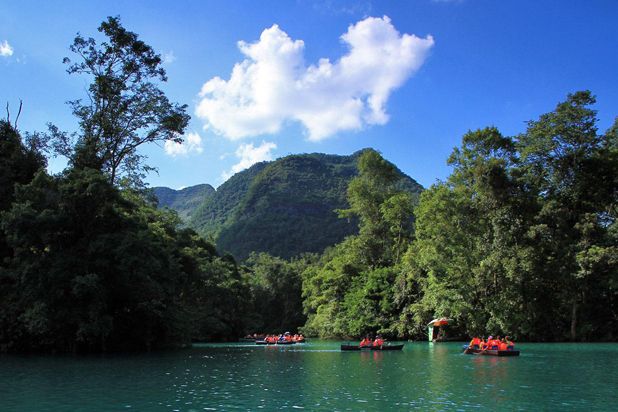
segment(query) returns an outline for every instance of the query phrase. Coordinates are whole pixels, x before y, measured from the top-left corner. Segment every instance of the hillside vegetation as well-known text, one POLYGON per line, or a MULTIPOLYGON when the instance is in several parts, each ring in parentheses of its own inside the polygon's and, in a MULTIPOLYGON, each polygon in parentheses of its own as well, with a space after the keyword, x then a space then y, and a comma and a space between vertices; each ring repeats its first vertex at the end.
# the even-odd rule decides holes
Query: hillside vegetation
MULTIPOLYGON (((193 211, 177 197, 170 207, 190 216, 188 225, 206 238, 214 238, 219 249, 230 253, 238 259, 245 259, 252 252, 265 252, 275 256, 289 258, 305 252, 321 253, 325 248, 341 241, 347 236, 358 232, 356 218, 340 219, 336 210, 348 208, 346 193, 348 184, 358 173, 357 160, 362 153, 373 149, 366 149, 349 156, 343 156, 314 153, 287 156, 272 162, 259 163, 235 175, 219 187, 215 193, 207 195, 199 206, 193 211)), ((395 168, 397 175, 397 186, 417 197, 423 189, 418 183, 395 168)), ((157 193, 169 193, 157 188, 157 193)))
POLYGON ((210 184, 202 184, 185 188, 179 190, 175 190, 165 187, 154 187, 153 192, 157 199, 159 208, 168 208, 176 211, 183 221, 189 221, 192 217, 193 212, 208 198, 215 193, 215 189, 210 184))

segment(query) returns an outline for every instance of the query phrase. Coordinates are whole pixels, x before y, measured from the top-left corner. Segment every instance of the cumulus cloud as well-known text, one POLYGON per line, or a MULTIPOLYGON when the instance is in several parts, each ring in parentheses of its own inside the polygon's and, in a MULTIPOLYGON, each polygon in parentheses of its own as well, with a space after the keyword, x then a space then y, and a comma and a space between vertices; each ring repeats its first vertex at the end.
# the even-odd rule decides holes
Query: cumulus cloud
POLYGON ((164 54, 163 53, 162 60, 163 64, 170 64, 176 61, 176 57, 173 52, 174 51, 170 51, 164 54))
POLYGON ((7 57, 12 56, 14 51, 12 47, 8 42, 9 41, 5 40, 4 41, 0 43, 0 56, 5 57, 7 57))
POLYGON ((263 31, 258 41, 254 43, 239 42, 238 47, 246 59, 235 65, 228 81, 216 76, 202 86, 196 113, 205 123, 205 127, 234 140, 257 135, 278 133, 286 121, 299 121, 306 129, 310 140, 317 141, 327 138, 340 131, 358 130, 367 125, 384 124, 389 120, 385 106, 392 91, 402 85, 423 63, 434 42, 431 36, 424 38, 398 32, 387 17, 367 18, 350 26, 340 39, 349 49, 336 63, 324 58, 316 64, 306 65, 304 58, 304 41, 292 39, 276 25, 263 31))
POLYGON ((272 151, 278 147, 275 143, 262 141, 261 145, 255 147, 252 143, 248 144, 241 144, 236 151, 235 156, 239 159, 239 162, 232 166, 231 170, 222 173, 222 178, 226 180, 235 174, 251 166, 256 163, 264 161, 269 161, 273 159, 273 155, 272 151))
POLYGON ((202 145, 202 140, 199 134, 195 133, 189 133, 184 136, 184 143, 177 143, 169 140, 165 141, 164 146, 165 153, 173 157, 181 155, 183 156, 193 152, 198 153, 202 153, 203 150, 202 145))

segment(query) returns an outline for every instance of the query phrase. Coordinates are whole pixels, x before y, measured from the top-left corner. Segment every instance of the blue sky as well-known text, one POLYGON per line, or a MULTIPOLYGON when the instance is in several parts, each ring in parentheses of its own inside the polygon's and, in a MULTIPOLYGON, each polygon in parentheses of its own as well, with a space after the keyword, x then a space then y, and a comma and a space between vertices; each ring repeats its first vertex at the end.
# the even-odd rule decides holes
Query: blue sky
MULTIPOLYGON (((601 131, 607 129, 618 114, 618 2, 612 0, 570 1, 516 1, 440 0, 376 1, 192 1, 182 2, 130 1, 0 2, 0 102, 10 104, 14 117, 20 98, 25 104, 18 126, 22 132, 45 130, 47 121, 71 132, 77 128, 65 101, 83 97, 88 80, 66 74, 62 58, 70 55, 68 48, 77 32, 96 37, 98 24, 109 15, 119 15, 125 28, 135 32, 165 58, 169 81, 162 87, 172 101, 188 104, 192 118, 183 147, 153 145, 142 150, 160 173, 148 176, 150 185, 177 188, 202 183, 221 184, 226 177, 258 160, 272 159, 294 153, 318 152, 348 154, 365 147, 373 147, 426 187, 450 173, 445 160, 467 130, 493 125, 509 136, 524 131, 526 122, 550 110, 570 92, 589 88, 596 96, 601 131)), ((59 158, 50 163, 51 171, 61 171, 63 162, 59 158)))

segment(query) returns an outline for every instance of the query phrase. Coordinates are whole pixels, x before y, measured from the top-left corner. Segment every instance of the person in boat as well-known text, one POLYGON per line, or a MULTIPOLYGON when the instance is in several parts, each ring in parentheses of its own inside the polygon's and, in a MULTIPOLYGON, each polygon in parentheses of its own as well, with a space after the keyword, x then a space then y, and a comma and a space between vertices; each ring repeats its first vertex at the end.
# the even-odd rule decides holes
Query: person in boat
POLYGON ((284 340, 287 342, 292 342, 292 337, 290 333, 288 332, 286 332, 284 336, 284 340))
POLYGON ((480 349, 482 341, 481 340, 479 337, 475 336, 476 337, 473 337, 468 346, 471 349, 480 349))
POLYGON ((493 336, 490 335, 487 339, 487 340, 482 343, 481 348, 483 350, 487 350, 491 348, 491 345, 493 340, 493 336))
POLYGON ((493 350, 499 350, 500 340, 501 342, 500 336, 497 336, 491 343, 490 348, 493 350))
POLYGON ((509 336, 505 336, 504 340, 506 345, 506 350, 514 350, 514 342, 510 340, 509 336))
POLYGON ((381 335, 377 335, 375 340, 373 342, 373 346, 376 347, 380 347, 384 344, 384 340, 382 339, 381 335))
POLYGON ((372 340, 368 337, 370 336, 366 336, 360 343, 359 347, 367 347, 372 346, 372 340))

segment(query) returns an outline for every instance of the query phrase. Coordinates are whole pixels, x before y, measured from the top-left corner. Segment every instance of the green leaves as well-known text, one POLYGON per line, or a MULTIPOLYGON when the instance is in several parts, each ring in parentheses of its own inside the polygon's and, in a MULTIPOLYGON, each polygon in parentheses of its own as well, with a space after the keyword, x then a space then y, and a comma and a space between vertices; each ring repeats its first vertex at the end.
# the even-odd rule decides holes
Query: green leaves
MULTIPOLYGON (((420 300, 409 304, 408 313, 455 317, 470 335, 487 332, 517 335, 531 339, 577 339, 582 332, 587 340, 599 326, 592 312, 599 302, 610 308, 616 305, 616 294, 608 282, 616 273, 616 263, 608 260, 616 245, 611 229, 615 224, 617 162, 611 153, 612 129, 605 136, 597 134, 595 111, 588 107, 595 102, 589 91, 573 93, 552 112, 530 122, 525 133, 513 138, 505 138, 494 127, 467 133, 463 138, 462 147, 455 149, 448 162, 456 167, 447 182, 434 186, 424 193, 416 213, 416 239, 409 255, 409 278, 418 283, 422 291, 420 300)), ((618 319, 613 316, 609 333, 616 333, 618 319)))
POLYGON ((76 142, 71 141, 66 134, 59 132, 55 126, 50 125, 50 135, 57 152, 68 156, 74 167, 88 167, 105 172, 112 184, 116 184, 120 177, 127 177, 135 186, 140 186, 142 174, 152 168, 143 164, 143 158, 136 151, 143 144, 170 140, 178 143, 190 119, 186 113, 187 105, 172 104, 156 83, 167 81, 160 56, 149 46, 139 39, 137 35, 123 28, 118 17, 110 17, 98 28, 109 40, 98 44, 94 38, 85 39, 79 33, 69 49, 81 59, 74 63, 67 57, 62 61, 69 65, 67 73, 88 76, 92 82, 88 88, 88 98, 86 102, 80 99, 68 102, 78 120, 81 128, 76 142))

